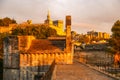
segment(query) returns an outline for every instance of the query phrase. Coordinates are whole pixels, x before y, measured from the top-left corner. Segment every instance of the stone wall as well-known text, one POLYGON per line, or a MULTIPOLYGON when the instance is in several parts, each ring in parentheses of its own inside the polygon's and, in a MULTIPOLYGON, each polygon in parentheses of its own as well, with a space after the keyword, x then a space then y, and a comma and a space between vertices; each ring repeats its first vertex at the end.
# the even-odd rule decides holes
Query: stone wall
POLYGON ((20 56, 20 78, 21 80, 25 79, 26 80, 34 80, 35 76, 37 75, 41 75, 48 71, 50 66, 55 59, 55 63, 58 64, 70 64, 72 61, 72 55, 68 53, 62 52, 47 52, 49 53, 45 52, 35 52, 33 53, 21 53, 20 56))
POLYGON ((4 42, 4 49, 3 64, 3 68, 4 66, 3 73, 3 79, 6 80, 19 80, 19 59, 18 44, 18 40, 17 36, 10 36, 5 38, 3 44, 4 42))
POLYGON ((19 48, 18 46, 19 50, 25 51, 29 49, 31 45, 32 40, 36 39, 35 38, 34 36, 18 36, 18 41, 19 43, 18 44, 19 48))
POLYGON ((3 71, 3 80, 20 80, 19 77, 19 69, 3 69, 4 73, 3 71))
POLYGON ((4 60, 4 67, 11 68, 18 68, 19 66, 19 59, 18 46, 18 40, 16 36, 10 36, 5 38, 3 44, 4 42, 4 47, 3 45, 4 49, 4 58, 3 56, 4 60))
POLYGON ((52 60, 55 60, 56 64, 68 64, 71 60, 71 56, 72 58, 71 54, 63 52, 35 52, 33 53, 21 53, 20 56, 20 67, 25 66, 36 66, 43 65, 41 66, 48 65, 52 65, 50 64, 54 61, 52 60))

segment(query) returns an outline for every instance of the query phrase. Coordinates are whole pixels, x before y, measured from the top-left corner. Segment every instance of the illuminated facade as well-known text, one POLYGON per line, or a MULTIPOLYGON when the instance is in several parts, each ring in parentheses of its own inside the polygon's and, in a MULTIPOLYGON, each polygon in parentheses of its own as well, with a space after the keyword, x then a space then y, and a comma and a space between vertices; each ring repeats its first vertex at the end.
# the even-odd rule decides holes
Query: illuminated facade
POLYGON ((87 35, 90 39, 94 38, 101 39, 109 39, 110 38, 110 34, 105 32, 99 32, 93 31, 89 31, 88 33, 87 31, 87 35))
POLYGON ((62 20, 58 20, 52 21, 50 16, 50 12, 48 10, 47 18, 44 23, 50 25, 48 26, 56 30, 58 35, 64 36, 65 34, 65 32, 63 30, 63 21, 62 20))
POLYGON ((23 24, 11 24, 8 26, 0 26, 0 33, 9 32, 10 33, 12 29, 16 27, 17 26, 21 27, 25 27, 29 25, 47 25, 52 28, 56 30, 57 34, 60 36, 65 36, 66 34, 66 33, 63 28, 63 21, 62 20, 58 20, 52 21, 50 17, 50 13, 48 11, 47 18, 44 22, 45 23, 36 24, 32 24, 32 20, 26 20, 28 21, 21 23, 23 24))

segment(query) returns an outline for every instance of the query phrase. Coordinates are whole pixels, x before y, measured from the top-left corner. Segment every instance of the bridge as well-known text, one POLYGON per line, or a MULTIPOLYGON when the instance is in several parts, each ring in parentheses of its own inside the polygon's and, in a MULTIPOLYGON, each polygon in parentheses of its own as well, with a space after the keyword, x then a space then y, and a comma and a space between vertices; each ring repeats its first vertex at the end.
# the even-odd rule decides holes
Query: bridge
POLYGON ((112 56, 113 58, 113 56, 104 51, 79 51, 81 52, 76 52, 74 55, 74 59, 73 59, 74 61, 72 65, 57 65, 56 80, 120 80, 120 68, 118 67, 114 67, 113 62, 112 56))
POLYGON ((57 65, 57 67, 56 80, 118 80, 114 78, 99 72, 83 64, 78 62, 79 61, 73 61, 75 62, 71 65, 57 65))
POLYGON ((60 64, 62 65, 58 64, 54 64, 40 80, 120 80, 120 68, 114 68, 112 64, 112 61, 110 55, 109 56, 103 51, 95 51, 89 52, 91 51, 86 52, 82 51, 84 52, 75 53, 74 55, 73 64, 60 64))

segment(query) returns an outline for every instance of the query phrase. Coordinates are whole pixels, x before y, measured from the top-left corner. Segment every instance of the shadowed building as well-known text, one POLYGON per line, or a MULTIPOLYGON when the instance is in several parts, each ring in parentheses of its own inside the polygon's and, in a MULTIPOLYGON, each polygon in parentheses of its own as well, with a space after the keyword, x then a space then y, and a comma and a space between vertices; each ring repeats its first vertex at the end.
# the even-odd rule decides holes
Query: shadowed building
POLYGON ((9 36, 4 39, 4 72, 3 76, 4 80, 35 80, 35 76, 40 76, 44 74, 47 71, 54 60, 56 64, 72 64, 73 62, 72 44, 71 42, 71 18, 72 17, 68 16, 66 18, 66 22, 69 22, 70 22, 69 24, 67 23, 66 24, 66 33, 67 33, 66 37, 50 37, 47 39, 35 39, 34 36, 9 36))

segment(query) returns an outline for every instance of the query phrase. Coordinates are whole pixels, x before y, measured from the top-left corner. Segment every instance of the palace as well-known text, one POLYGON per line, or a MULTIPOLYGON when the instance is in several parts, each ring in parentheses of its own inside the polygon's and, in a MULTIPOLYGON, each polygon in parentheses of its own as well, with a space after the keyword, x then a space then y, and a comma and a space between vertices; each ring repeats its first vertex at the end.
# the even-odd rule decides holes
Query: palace
POLYGON ((62 20, 58 20, 52 21, 51 16, 50 18, 50 13, 48 10, 47 18, 44 22, 44 23, 37 24, 33 24, 32 21, 33 20, 26 20, 28 21, 21 23, 23 24, 9 24, 9 26, 0 26, 0 33, 2 33, 6 32, 11 33, 11 30, 16 27, 18 26, 21 27, 26 27, 28 25, 35 25, 33 26, 38 25, 47 25, 52 28, 56 30, 57 34, 60 36, 65 36, 66 34, 66 33, 63 29, 63 21, 62 20))
POLYGON ((56 30, 58 35, 65 35, 65 32, 63 30, 63 21, 62 20, 58 20, 52 21, 50 17, 50 12, 48 10, 47 19, 45 20, 45 24, 46 24, 50 25, 48 26, 56 30))

